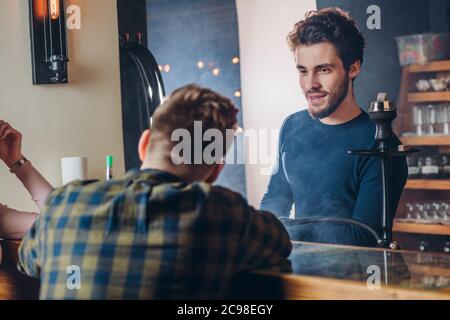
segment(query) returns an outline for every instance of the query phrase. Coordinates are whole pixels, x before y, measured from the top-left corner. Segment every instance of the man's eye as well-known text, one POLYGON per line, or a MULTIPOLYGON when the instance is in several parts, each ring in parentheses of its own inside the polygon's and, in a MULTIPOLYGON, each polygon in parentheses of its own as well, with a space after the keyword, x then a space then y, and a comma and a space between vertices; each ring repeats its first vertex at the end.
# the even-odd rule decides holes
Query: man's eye
POLYGON ((299 74, 302 75, 302 76, 307 74, 307 71, 305 70, 299 70, 299 74))
POLYGON ((328 68, 322 68, 318 71, 321 73, 329 73, 330 71, 330 69, 328 68))

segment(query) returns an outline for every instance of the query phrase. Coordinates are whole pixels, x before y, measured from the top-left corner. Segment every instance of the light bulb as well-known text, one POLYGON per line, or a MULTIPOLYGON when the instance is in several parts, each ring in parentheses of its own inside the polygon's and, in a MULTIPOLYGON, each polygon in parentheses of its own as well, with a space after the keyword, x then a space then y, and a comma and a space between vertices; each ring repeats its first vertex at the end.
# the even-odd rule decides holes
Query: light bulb
POLYGON ((59 18, 60 12, 59 0, 50 0, 50 17, 52 20, 56 20, 59 18))

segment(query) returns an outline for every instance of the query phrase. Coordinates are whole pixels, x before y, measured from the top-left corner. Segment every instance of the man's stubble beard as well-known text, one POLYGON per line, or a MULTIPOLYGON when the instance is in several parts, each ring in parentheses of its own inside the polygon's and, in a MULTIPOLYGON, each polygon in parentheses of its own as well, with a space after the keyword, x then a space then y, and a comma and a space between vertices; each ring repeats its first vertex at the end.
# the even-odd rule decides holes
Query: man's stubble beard
POLYGON ((346 97, 348 93, 349 85, 349 79, 348 75, 346 75, 337 93, 338 93, 338 97, 322 110, 318 112, 313 112, 309 106, 308 111, 311 117, 315 119, 323 119, 329 116, 336 111, 342 102, 346 97))

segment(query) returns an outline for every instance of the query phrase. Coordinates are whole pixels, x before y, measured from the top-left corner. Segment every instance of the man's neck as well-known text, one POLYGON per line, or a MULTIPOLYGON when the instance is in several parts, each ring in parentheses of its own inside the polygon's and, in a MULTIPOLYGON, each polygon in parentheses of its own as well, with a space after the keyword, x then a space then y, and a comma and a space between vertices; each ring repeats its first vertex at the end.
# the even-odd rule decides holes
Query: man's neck
POLYGON ((342 101, 338 108, 332 114, 327 117, 319 120, 324 124, 329 125, 339 125, 350 121, 360 115, 362 111, 357 104, 352 94, 348 94, 346 98, 342 101))
POLYGON ((193 179, 193 167, 189 168, 188 166, 177 166, 168 164, 164 161, 158 161, 147 159, 143 163, 140 170, 150 169, 168 172, 180 178, 189 183, 196 181, 203 180, 201 179, 193 179))

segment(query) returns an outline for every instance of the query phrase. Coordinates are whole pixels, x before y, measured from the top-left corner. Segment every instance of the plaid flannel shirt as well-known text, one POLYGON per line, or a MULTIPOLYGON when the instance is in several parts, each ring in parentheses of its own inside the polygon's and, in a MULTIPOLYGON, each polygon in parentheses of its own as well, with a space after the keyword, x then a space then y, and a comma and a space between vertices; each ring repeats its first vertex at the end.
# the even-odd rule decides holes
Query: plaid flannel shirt
POLYGON ((253 270, 291 271, 291 264, 288 258, 292 247, 287 233, 278 219, 269 212, 257 211, 248 205, 242 196, 226 189, 200 182, 188 183, 169 173, 155 170, 130 171, 124 179, 84 185, 80 182, 74 182, 51 193, 41 214, 22 242, 19 251, 19 270, 30 276, 41 278, 40 299, 205 299, 223 298, 233 277, 239 272, 253 270))

